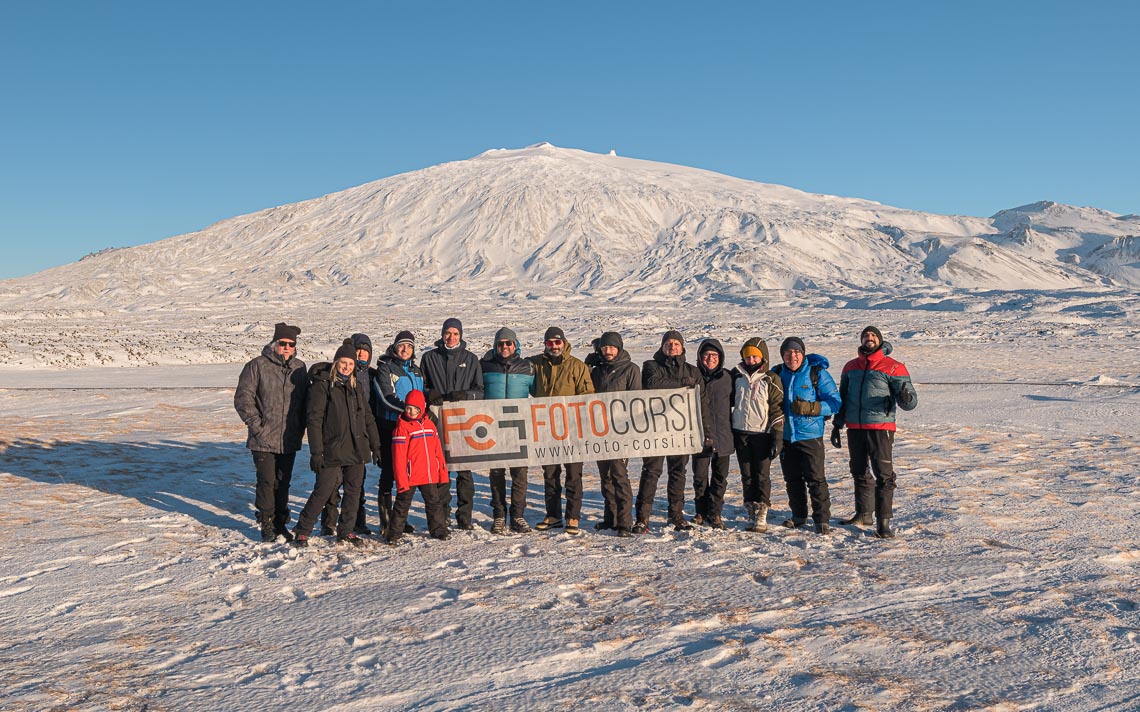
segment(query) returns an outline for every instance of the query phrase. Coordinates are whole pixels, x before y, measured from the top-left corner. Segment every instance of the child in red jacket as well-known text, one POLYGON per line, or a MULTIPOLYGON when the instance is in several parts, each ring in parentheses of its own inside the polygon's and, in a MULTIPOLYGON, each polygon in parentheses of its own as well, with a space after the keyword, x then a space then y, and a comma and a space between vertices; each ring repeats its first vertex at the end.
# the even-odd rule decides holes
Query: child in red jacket
POLYGON ((437 493, 437 485, 449 482, 449 476, 437 430, 425 413, 426 403, 424 394, 418 390, 411 390, 405 398, 405 409, 393 431, 392 445, 393 465, 397 494, 388 527, 384 534, 389 544, 396 544, 402 536, 414 493, 414 488, 418 488, 424 501, 429 530, 432 538, 449 539, 448 523, 443 504, 437 493))

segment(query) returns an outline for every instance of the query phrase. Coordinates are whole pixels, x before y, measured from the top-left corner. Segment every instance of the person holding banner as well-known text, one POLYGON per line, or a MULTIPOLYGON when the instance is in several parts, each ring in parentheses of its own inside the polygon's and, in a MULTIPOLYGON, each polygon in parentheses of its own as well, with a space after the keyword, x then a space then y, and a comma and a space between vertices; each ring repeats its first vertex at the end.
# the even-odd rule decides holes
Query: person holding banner
MULTIPOLYGON (((636 502, 636 522, 632 531, 636 534, 649 532, 648 524, 658 483, 667 462, 668 468, 668 480, 667 487, 669 519, 676 531, 692 530, 692 525, 684 519, 684 496, 688 455, 672 455, 664 457, 644 457, 636 502)), ((644 362, 642 369, 642 387, 648 389, 695 388, 702 379, 700 372, 696 367, 686 362, 683 336, 677 330, 670 330, 663 335, 660 348, 651 360, 644 362)))
MULTIPOLYGON (((595 352, 586 357, 585 362, 590 368, 595 393, 639 390, 641 385, 640 369, 634 364, 625 349, 621 335, 613 331, 607 331, 593 342, 595 352)), ((597 461, 605 509, 603 521, 595 525, 595 530, 614 529, 619 537, 631 537, 633 497, 627 466, 628 458, 597 461)))
MULTIPOLYGON (((480 362, 483 380, 484 398, 489 400, 527 398, 533 394, 535 382, 535 369, 531 361, 521 358, 517 336, 513 330, 503 326, 495 333, 493 348, 484 355, 480 362)), ((511 489, 509 515, 509 529, 516 533, 529 533, 531 529, 525 518, 528 477, 528 468, 524 465, 510 468, 511 489)), ((491 533, 503 535, 507 534, 506 468, 490 468, 489 479, 493 520, 491 533)))
MULTIPOLYGON (((421 365, 424 375, 425 396, 428 406, 439 406, 445 401, 481 400, 484 396, 482 372, 478 358, 466 348, 466 343, 462 337, 462 324, 458 318, 450 318, 444 321, 440 339, 435 344, 435 348, 424 353, 421 358, 421 365)), ((474 529, 472 518, 474 499, 474 489, 473 476, 471 470, 461 469, 454 472, 456 484, 456 523, 459 529, 469 531, 474 529)), ((449 482, 440 483, 440 498, 445 504, 445 511, 450 511, 451 491, 449 482)))
MULTIPOLYGON (((581 361, 570 354, 571 346, 560 327, 552 326, 545 331, 543 352, 530 358, 535 368, 535 386, 534 393, 536 397, 585 395, 595 393, 588 367, 581 361)), ((566 513, 565 532, 575 536, 581 534, 579 523, 582 500, 582 462, 544 465, 543 470, 546 518, 534 528, 541 531, 563 527, 562 516, 562 473, 565 469, 566 513)))

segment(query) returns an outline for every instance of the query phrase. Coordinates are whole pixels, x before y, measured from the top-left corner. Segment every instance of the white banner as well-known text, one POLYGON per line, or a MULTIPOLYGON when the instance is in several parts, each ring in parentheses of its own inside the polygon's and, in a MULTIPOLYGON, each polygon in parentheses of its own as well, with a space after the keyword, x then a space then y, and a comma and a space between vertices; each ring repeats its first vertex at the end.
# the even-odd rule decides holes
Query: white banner
POLYGON ((438 408, 438 422, 447 462, 453 470, 492 468, 687 454, 701 452, 704 438, 697 390, 680 388, 668 390, 626 391, 578 396, 449 402, 438 408))

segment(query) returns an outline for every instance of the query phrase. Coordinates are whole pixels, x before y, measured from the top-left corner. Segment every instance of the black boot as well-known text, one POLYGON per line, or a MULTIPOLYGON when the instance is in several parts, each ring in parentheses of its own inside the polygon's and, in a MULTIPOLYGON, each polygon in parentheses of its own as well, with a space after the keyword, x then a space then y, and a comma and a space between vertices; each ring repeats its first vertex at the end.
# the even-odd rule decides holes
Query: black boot
POLYGON ((262 542, 273 542, 276 540, 277 532, 272 520, 262 521, 260 525, 261 538, 262 542))
POLYGON ((391 517, 391 512, 393 501, 391 494, 382 494, 378 496, 378 505, 379 525, 381 532, 386 532, 388 528, 391 517))
POLYGON ((890 519, 879 519, 875 535, 878 538, 886 539, 895 538, 895 532, 889 526, 890 519))
POLYGON ((842 525, 862 525, 869 526, 874 523, 872 514, 857 511, 850 518, 844 519, 839 522, 842 525))

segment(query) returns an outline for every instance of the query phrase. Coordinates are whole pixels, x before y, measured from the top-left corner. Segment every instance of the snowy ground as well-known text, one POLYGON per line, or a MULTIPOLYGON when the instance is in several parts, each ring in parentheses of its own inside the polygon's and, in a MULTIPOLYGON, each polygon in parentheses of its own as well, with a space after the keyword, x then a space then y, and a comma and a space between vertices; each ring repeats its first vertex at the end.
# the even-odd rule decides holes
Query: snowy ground
MULTIPOLYGON (((662 532, 663 482, 652 534, 624 541, 591 530, 603 510, 594 467, 587 466, 586 535, 491 536, 485 472, 477 474, 477 530, 440 543, 415 535, 407 547, 346 550, 325 541, 303 552, 254 540, 252 467, 231 401, 239 364, 123 369, 0 370, 0 486, 4 491, 7 542, 0 554, 0 707, 8 709, 588 709, 1091 710, 1140 708, 1140 443, 1140 354, 1133 321, 1113 330, 1068 326, 1063 338, 1023 323, 1020 341, 960 314, 925 318, 929 338, 896 339, 896 354, 913 370, 920 395, 919 410, 903 414, 896 452, 898 540, 883 542, 852 526, 826 537, 774 527, 768 534, 746 534, 735 463, 729 489, 726 531, 662 532)), ((851 487, 843 452, 828 447, 828 470, 835 516, 851 511, 851 487)), ((853 349, 853 338, 818 342, 836 376, 853 349)), ((292 488, 295 512, 307 497, 313 478, 301 465, 292 488)), ((737 348, 747 329, 722 321, 711 328, 737 348)), ((532 470, 529 517, 540 518, 541 476, 532 470)), ((778 473, 773 487, 774 521, 789 514, 778 473)), ((653 326, 635 338, 635 360, 649 356, 653 326)), ((856 312, 834 335, 870 318, 856 312)), ((424 525, 418 500, 411 522, 424 525)))

